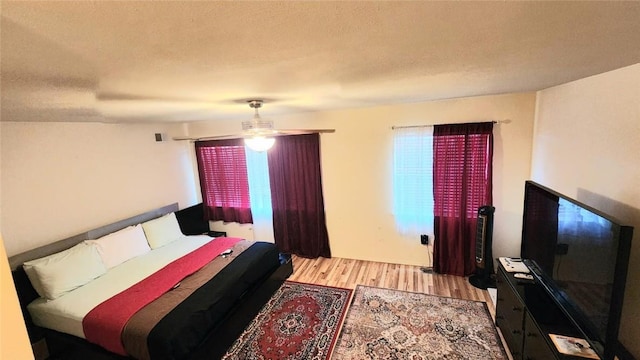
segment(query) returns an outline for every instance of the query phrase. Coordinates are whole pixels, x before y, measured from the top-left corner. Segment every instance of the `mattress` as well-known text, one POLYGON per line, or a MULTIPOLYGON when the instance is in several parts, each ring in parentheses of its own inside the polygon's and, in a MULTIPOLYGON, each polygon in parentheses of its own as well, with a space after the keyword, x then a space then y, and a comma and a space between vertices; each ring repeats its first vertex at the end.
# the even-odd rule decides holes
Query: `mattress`
POLYGON ((35 324, 42 327, 73 335, 81 338, 85 338, 82 321, 89 311, 101 303, 126 289, 157 271, 173 261, 201 247, 213 239, 205 235, 188 236, 170 243, 160 248, 151 251, 143 256, 131 259, 111 269, 104 275, 77 289, 54 300, 48 300, 40 298, 29 304, 27 308, 35 324))
POLYGON ((222 238, 220 243, 214 243, 215 239, 203 236, 187 236, 110 269, 107 273, 85 285, 55 300, 38 299, 27 306, 36 325, 79 337, 101 346, 110 351, 140 359, 185 359, 207 336, 211 331, 221 325, 244 295, 267 278, 280 264, 278 248, 271 243, 222 238), (194 254, 207 254, 202 268, 183 277, 182 272, 172 270, 182 267, 186 259, 192 259, 194 254), (159 297, 133 313, 131 317, 123 317, 118 314, 127 305, 149 296, 157 292, 159 297), (140 293, 140 284, 151 282, 156 285, 156 278, 166 282, 180 279, 175 287, 150 286, 140 293), (233 255, 227 258, 217 256, 228 243, 232 244, 233 255), (104 305, 111 303, 116 299, 125 306, 104 305), (122 327, 111 325, 115 318, 122 327), (129 292, 134 297, 122 296, 129 292))

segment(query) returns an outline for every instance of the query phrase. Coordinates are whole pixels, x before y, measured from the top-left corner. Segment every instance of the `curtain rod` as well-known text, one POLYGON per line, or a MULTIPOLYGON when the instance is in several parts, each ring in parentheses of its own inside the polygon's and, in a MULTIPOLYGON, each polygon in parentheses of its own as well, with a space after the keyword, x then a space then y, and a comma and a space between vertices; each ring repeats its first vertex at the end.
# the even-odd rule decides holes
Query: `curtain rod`
MULTIPOLYGON (((399 126, 392 126, 391 129, 393 130, 397 129, 414 128, 432 127, 436 125, 450 125, 448 124, 427 124, 423 125, 419 125, 399 126)), ((491 121, 491 122, 495 124, 506 124, 511 123, 511 119, 505 119, 507 120, 491 121)), ((475 122, 478 123, 482 123, 480 122, 475 122)))

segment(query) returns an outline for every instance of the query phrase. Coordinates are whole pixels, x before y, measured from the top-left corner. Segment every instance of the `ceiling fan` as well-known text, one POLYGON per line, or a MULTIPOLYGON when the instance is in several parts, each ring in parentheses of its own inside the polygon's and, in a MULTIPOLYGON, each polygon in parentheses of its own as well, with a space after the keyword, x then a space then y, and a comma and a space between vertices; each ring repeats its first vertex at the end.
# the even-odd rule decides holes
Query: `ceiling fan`
POLYGON ((296 135, 316 133, 333 133, 336 129, 275 129, 272 120, 266 120, 262 118, 259 113, 259 108, 263 106, 264 101, 260 99, 246 100, 250 107, 254 109, 254 114, 253 118, 242 122, 242 132, 238 134, 222 135, 199 137, 174 137, 173 140, 190 140, 194 141, 215 140, 244 138, 247 146, 256 151, 265 151, 272 147, 275 142, 275 136, 296 135))

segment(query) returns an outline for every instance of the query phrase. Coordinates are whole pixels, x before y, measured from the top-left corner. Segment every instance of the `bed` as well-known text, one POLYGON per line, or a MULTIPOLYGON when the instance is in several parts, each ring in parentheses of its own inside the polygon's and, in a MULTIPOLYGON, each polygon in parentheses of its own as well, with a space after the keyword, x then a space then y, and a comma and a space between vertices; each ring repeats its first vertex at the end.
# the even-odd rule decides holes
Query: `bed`
POLYGON ((24 317, 32 343, 45 338, 51 358, 78 359, 219 359, 264 304, 292 272, 291 256, 280 254, 274 244, 226 237, 212 237, 201 232, 209 227, 203 224, 197 207, 179 210, 177 204, 172 204, 59 241, 9 258, 24 317), (227 255, 221 255, 227 248, 233 251, 227 255), (65 276, 56 276, 61 271, 65 276))

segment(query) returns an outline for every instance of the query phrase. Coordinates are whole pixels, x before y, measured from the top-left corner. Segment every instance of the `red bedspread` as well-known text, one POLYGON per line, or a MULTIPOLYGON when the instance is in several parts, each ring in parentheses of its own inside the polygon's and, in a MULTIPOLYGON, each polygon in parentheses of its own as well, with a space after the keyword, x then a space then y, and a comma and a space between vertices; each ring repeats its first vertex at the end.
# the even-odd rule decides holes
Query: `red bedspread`
POLYGON ((178 259, 133 286, 109 299, 97 306, 88 313, 83 320, 83 328, 86 340, 99 345, 112 352, 123 355, 127 355, 121 340, 121 334, 129 318, 142 308, 171 289, 186 277, 194 273, 216 257, 223 251, 231 247, 242 239, 221 237, 178 259))

